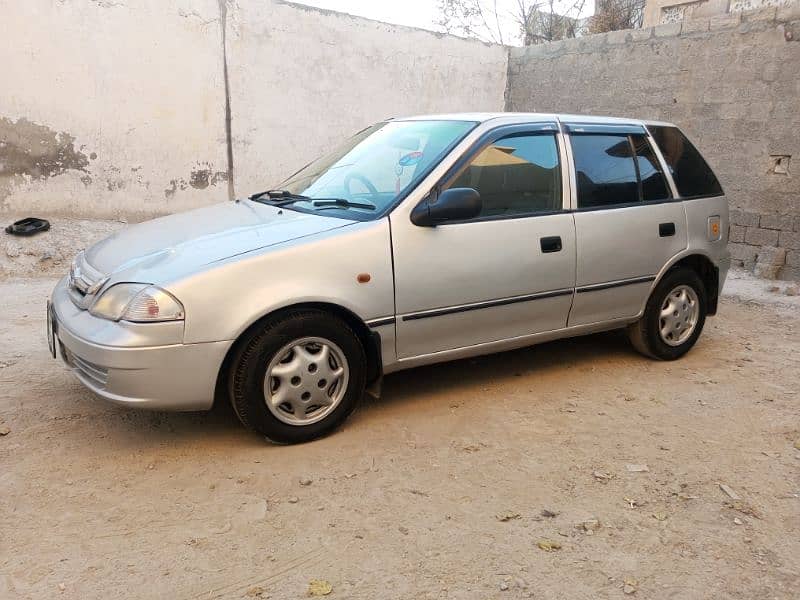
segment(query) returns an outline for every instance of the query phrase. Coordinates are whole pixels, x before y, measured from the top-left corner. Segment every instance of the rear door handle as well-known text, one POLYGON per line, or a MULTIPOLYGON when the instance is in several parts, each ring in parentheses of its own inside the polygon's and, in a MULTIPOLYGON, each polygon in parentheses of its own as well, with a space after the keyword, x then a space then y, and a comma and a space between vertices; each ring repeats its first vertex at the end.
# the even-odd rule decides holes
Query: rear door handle
POLYGON ((562 241, 560 236, 548 236, 540 239, 541 249, 543 253, 548 253, 557 252, 562 250, 562 241))
POLYGON ((659 237, 667 237, 674 236, 676 232, 675 224, 671 222, 663 223, 659 224, 659 237))

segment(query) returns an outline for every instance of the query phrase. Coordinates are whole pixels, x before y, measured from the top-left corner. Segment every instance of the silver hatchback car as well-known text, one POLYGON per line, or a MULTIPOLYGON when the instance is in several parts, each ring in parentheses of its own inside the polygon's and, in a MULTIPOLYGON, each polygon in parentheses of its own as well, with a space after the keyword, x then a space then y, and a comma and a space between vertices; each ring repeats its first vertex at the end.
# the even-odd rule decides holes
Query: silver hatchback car
POLYGON ((270 191, 129 227, 83 251, 54 290, 47 311, 52 354, 59 353, 83 384, 104 398, 123 405, 162 410, 210 409, 215 399, 226 395, 243 424, 280 443, 304 442, 331 431, 353 411, 366 389, 377 392, 383 374, 411 367, 516 348, 558 338, 626 327, 635 348, 653 358, 669 360, 683 356, 697 341, 707 315, 713 315, 729 265, 727 246, 728 205, 717 179, 696 149, 675 126, 660 122, 550 114, 461 114, 388 120, 364 129, 327 156, 307 165, 270 191))

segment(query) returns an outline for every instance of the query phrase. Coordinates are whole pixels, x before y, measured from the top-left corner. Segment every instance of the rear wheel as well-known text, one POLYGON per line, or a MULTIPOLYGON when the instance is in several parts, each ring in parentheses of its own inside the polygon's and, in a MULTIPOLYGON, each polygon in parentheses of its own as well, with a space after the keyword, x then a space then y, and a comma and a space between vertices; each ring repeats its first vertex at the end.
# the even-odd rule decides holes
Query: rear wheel
POLYGON ((651 357, 663 360, 673 360, 682 356, 692 348, 702 332, 707 312, 707 300, 705 288, 701 280, 693 270, 683 267, 679 267, 667 273, 652 292, 641 319, 628 327, 628 335, 634 347, 641 353, 651 357))
POLYGON ((363 395, 365 384, 366 362, 364 351, 356 335, 344 321, 323 311, 298 309, 269 320, 245 339, 233 360, 229 377, 229 393, 232 406, 243 424, 277 443, 296 443, 308 441, 327 434, 344 421, 355 408, 363 395))

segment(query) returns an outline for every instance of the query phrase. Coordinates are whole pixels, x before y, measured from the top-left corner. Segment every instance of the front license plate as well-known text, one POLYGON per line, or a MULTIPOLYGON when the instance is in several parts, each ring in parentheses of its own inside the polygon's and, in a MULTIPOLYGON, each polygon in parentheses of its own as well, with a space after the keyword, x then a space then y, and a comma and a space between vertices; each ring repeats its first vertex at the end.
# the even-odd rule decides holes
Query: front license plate
POLYGON ((57 321, 55 315, 55 313, 49 300, 47 302, 47 338, 49 351, 54 359, 57 357, 56 350, 57 328, 57 321))

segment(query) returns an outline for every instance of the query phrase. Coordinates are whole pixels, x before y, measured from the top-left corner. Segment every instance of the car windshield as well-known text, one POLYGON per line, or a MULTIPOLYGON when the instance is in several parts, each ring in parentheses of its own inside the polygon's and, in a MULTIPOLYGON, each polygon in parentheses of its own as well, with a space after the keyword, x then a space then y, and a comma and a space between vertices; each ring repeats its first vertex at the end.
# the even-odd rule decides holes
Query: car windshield
POLYGON ((425 177, 466 134, 476 126, 475 122, 448 120, 422 120, 418 121, 389 121, 376 124, 356 134, 333 152, 309 164, 277 186, 277 192, 269 192, 273 200, 291 208, 362 220, 370 220, 382 215, 425 177))

